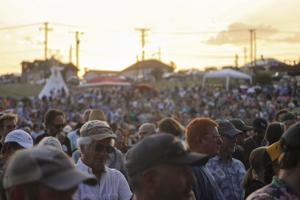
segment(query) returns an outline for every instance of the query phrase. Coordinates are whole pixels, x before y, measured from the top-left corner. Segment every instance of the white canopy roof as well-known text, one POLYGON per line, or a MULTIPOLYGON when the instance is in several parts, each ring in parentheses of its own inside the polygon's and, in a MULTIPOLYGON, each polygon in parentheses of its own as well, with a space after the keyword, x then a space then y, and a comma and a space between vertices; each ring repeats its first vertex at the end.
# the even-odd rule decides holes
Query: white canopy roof
POLYGON ((211 71, 207 73, 204 75, 202 85, 204 85, 207 78, 226 78, 226 89, 230 88, 229 87, 229 82, 231 78, 239 79, 250 80, 251 83, 252 79, 248 74, 238 71, 231 69, 222 69, 224 70, 212 71, 211 71))

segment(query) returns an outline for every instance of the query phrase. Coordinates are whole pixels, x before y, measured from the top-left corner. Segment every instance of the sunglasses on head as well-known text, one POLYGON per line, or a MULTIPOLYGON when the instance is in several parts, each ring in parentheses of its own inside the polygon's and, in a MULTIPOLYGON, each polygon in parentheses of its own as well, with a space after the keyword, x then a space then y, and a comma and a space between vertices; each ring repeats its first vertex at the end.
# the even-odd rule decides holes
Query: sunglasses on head
POLYGON ((98 152, 104 152, 104 151, 108 153, 111 153, 115 151, 114 147, 109 145, 107 146, 106 146, 102 144, 96 144, 95 147, 95 151, 98 152))

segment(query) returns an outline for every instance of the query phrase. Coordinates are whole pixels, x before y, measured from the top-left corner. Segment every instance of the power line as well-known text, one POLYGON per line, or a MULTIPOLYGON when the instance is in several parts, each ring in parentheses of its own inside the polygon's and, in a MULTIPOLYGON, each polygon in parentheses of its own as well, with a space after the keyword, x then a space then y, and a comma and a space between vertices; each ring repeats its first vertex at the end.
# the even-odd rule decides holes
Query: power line
POLYGON ((0 27, 0 31, 13 30, 14 29, 27 28, 28 27, 40 25, 42 23, 34 23, 32 24, 20 25, 5 27, 0 27))

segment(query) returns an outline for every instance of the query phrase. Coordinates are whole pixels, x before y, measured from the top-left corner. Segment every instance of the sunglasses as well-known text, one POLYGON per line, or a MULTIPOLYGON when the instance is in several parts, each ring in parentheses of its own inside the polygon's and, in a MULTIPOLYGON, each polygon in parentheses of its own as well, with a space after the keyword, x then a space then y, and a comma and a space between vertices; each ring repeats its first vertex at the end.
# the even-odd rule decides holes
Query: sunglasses
POLYGON ((96 144, 95 147, 95 151, 98 152, 104 152, 104 151, 108 153, 111 153, 115 151, 114 147, 112 146, 107 146, 100 144, 96 144))

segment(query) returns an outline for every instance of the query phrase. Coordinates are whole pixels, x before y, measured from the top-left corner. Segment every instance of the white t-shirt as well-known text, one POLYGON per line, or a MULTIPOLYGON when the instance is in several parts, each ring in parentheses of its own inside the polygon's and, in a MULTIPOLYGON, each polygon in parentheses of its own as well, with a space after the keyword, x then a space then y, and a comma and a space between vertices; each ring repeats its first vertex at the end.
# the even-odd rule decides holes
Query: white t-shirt
MULTIPOLYGON (((131 199, 132 195, 127 181, 124 176, 120 171, 106 167, 105 166, 105 171, 101 177, 101 180, 95 186, 91 186, 83 183, 80 184, 76 192, 73 197, 73 200, 127 200, 131 199)), ((93 174, 92 169, 83 163, 81 159, 79 159, 76 165, 77 169, 89 174, 93 174)))

